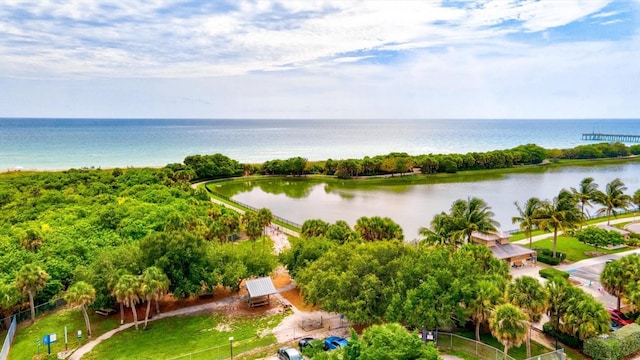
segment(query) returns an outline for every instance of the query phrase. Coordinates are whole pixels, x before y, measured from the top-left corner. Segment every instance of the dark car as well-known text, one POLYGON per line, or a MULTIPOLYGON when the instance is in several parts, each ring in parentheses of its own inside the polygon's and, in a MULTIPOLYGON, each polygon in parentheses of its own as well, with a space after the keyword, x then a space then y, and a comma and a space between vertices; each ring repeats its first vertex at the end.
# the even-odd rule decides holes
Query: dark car
POLYGON ((302 356, 298 350, 292 347, 286 347, 284 348, 280 348, 277 353, 278 357, 278 359, 283 360, 302 360, 302 356))
POLYGON ((298 345, 300 349, 304 348, 305 347, 313 347, 312 341, 316 340, 315 339, 311 337, 304 337, 298 341, 298 345))
POLYGON ((614 321, 610 321, 610 331, 613 332, 621 328, 622 326, 614 321))
POLYGON ((633 321, 624 314, 618 310, 609 308, 608 310, 610 314, 611 318, 611 320, 617 323, 622 326, 628 325, 633 323, 633 321))
POLYGON ((323 346, 325 350, 330 350, 344 347, 348 345, 348 341, 344 338, 336 336, 328 336, 324 341, 323 346))

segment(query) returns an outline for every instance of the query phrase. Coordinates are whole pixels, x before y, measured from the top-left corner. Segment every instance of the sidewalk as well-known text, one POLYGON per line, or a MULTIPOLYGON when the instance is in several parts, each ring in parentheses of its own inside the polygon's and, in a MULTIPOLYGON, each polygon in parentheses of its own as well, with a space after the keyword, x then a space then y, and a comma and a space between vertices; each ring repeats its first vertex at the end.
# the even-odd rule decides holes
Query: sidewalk
MULTIPOLYGON (((553 238, 553 233, 546 233, 541 235, 533 236, 532 238, 532 242, 553 238)), ((608 223, 612 224, 616 224, 628 222, 632 221, 633 218, 625 218, 621 219, 613 219, 608 223)), ((514 244, 525 245, 529 245, 529 238, 527 238, 520 240, 512 242, 514 244)), ((590 224, 595 226, 602 225, 606 225, 607 221, 606 220, 594 224, 590 224)), ((560 236, 564 233, 562 231, 558 231, 558 236, 560 236)))

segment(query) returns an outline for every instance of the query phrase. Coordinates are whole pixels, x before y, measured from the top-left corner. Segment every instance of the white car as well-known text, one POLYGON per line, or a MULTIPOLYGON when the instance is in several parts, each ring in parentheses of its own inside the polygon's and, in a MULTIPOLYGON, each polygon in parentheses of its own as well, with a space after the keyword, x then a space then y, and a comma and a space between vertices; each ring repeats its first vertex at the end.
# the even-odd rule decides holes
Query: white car
POLYGON ((296 349, 291 347, 286 347, 284 348, 280 348, 277 353, 278 355, 278 359, 285 360, 302 360, 302 356, 300 352, 296 349))

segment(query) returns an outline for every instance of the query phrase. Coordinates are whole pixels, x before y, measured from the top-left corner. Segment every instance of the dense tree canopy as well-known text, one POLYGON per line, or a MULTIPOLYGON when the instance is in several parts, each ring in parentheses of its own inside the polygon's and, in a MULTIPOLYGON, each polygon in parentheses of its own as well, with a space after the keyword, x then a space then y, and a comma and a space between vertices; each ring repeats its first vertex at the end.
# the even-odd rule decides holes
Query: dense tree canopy
MULTIPOLYGON (((239 231, 240 222, 237 213, 211 203, 206 193, 184 184, 185 178, 176 172, 185 170, 184 165, 174 165, 161 169, 70 170, 61 172, 39 173, 3 173, 0 178, 0 284, 14 284, 18 270, 26 264, 37 264, 49 276, 43 287, 32 287, 33 303, 39 304, 59 295, 73 283, 86 282, 95 289, 95 307, 109 307, 114 305, 113 289, 122 274, 141 275, 146 266, 158 266, 171 279, 169 291, 175 291, 176 296, 187 296, 209 291, 218 284, 237 287, 242 278, 267 274, 275 267, 275 257, 267 252, 245 252, 244 247, 226 247, 227 236, 239 231)), ((16 310, 19 304, 8 303, 1 308, 9 314, 16 310)), ((28 297, 29 290, 25 286, 24 298, 28 297)))
POLYGON ((396 323, 388 323, 390 324, 374 325, 366 329, 360 338, 353 332, 349 347, 355 347, 358 353, 348 352, 347 359, 362 360, 392 359, 413 360, 435 360, 439 359, 439 355, 432 343, 424 344, 420 337, 407 331, 404 327, 396 323))

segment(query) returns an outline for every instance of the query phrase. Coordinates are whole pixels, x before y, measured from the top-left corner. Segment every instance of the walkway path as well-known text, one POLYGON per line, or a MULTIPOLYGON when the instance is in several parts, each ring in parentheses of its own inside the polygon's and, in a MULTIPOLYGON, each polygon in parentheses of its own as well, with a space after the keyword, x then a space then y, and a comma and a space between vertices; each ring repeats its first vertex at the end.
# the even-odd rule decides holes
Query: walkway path
MULTIPOLYGON (((539 235, 532 237, 532 242, 548 239, 553 237, 553 233, 547 233, 539 235)), ((633 220, 630 218, 623 218, 619 219, 614 219, 610 220, 610 224, 616 224, 629 222, 633 220)), ((529 237, 521 240, 515 241, 513 242, 514 244, 527 245, 529 244, 529 237)), ((607 220, 590 225, 607 225, 607 220)), ((560 230, 558 234, 559 237, 562 233, 560 230)))
MULTIPOLYGON (((245 212, 244 210, 232 204, 227 203, 220 200, 216 198, 209 198, 212 202, 229 208, 239 213, 240 214, 244 214, 245 212)), ((296 237, 300 237, 299 233, 293 230, 283 227, 279 226, 276 224, 272 223, 269 228, 276 228, 282 233, 296 237)), ((194 189, 201 185, 204 185, 211 181, 203 181, 201 182, 194 183, 190 186, 194 189)))

